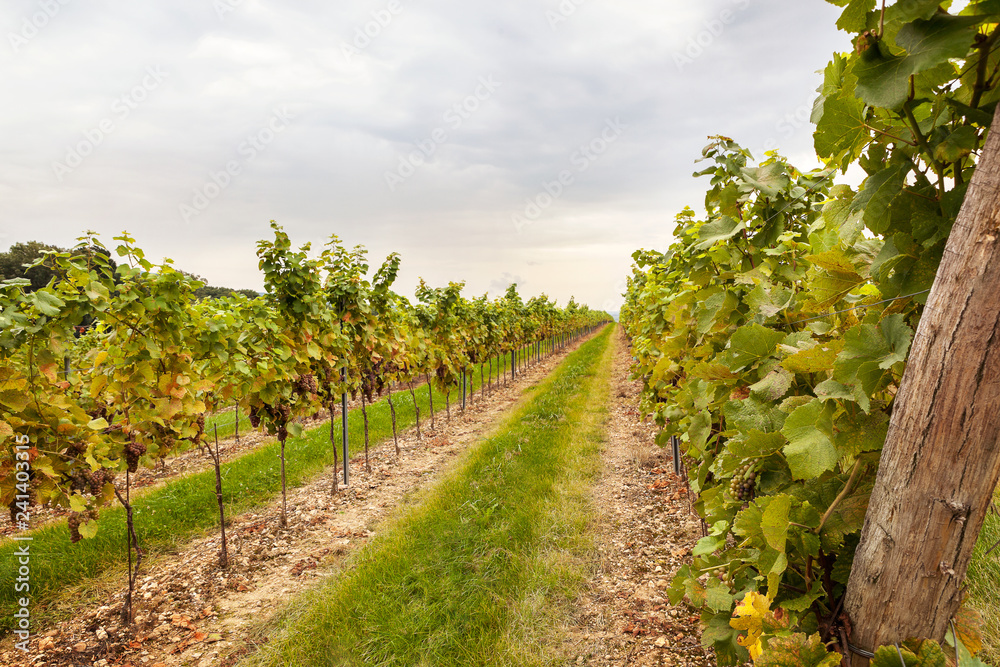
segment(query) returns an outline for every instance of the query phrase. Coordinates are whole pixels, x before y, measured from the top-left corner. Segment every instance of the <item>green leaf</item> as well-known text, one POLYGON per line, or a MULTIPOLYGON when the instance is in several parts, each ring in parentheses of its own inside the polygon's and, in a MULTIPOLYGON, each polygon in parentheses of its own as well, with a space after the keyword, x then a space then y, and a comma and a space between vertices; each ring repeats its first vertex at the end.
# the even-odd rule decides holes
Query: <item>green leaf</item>
POLYGON ((772 405, 758 401, 752 397, 741 401, 730 401, 725 404, 723 410, 729 426, 742 432, 749 432, 754 429, 765 434, 780 430, 786 418, 785 414, 772 405))
MULTIPOLYGON (((889 418, 885 412, 878 410, 869 414, 846 411, 836 417, 834 424, 835 433, 834 442, 841 456, 856 456, 862 453, 869 452, 881 451, 887 435, 889 418)), ((833 384, 843 387, 834 381, 827 381, 833 384)))
POLYGON ((784 553, 789 525, 789 514, 794 498, 786 494, 781 494, 772 498, 763 513, 761 521, 761 531, 768 545, 779 552, 784 553))
POLYGON ((958 127, 942 141, 934 147, 934 153, 935 159, 946 162, 954 162, 970 154, 975 149, 979 139, 979 131, 971 126, 964 125, 958 127))
POLYGON ((755 168, 744 168, 740 170, 745 183, 760 191, 765 197, 772 198, 777 196, 789 187, 790 181, 783 164, 779 162, 772 162, 763 166, 755 168))
POLYGON ((842 659, 841 653, 831 653, 827 650, 818 633, 808 636, 802 633, 795 633, 788 636, 780 636, 769 638, 762 654, 755 662, 755 667, 837 667, 842 659))
POLYGON ((854 397, 853 392, 846 386, 834 380, 827 380, 817 385, 814 390, 817 397, 826 400, 833 399, 848 400, 853 401, 854 397))
POLYGON ((60 309, 65 306, 65 302, 45 289, 41 289, 31 294, 30 300, 45 316, 54 317, 60 313, 60 309))
POLYGON ((816 399, 798 408, 790 414, 781 431, 790 442, 784 449, 785 456, 794 479, 813 479, 825 472, 834 469, 839 459, 839 455, 832 441, 832 426, 831 411, 823 400, 816 399))
POLYGON ((730 340, 727 364, 731 370, 736 371, 743 369, 773 354, 785 336, 782 332, 766 328, 755 323, 741 327, 734 332, 730 340))
POLYGON ((719 218, 703 225, 699 231, 699 238, 703 240, 694 247, 698 249, 705 249, 710 247, 719 241, 725 241, 746 228, 742 221, 738 221, 728 216, 723 215, 719 218))
POLYGON ((845 347, 839 355, 834 367, 834 379, 849 385, 859 385, 867 396, 884 387, 892 377, 890 371, 894 364, 905 361, 913 335, 912 331, 906 324, 902 314, 894 314, 887 317, 877 325, 863 324, 850 329, 845 335, 845 347))
POLYGON ((714 577, 709 579, 706 591, 706 605, 713 611, 717 613, 722 612, 729 612, 733 606, 733 597, 727 585, 714 577))
POLYGON ((771 372, 760 381, 750 387, 751 392, 763 401, 776 401, 783 397, 791 387, 793 376, 783 369, 779 368, 771 372))
POLYGON ((913 166, 910 162, 891 165, 868 177, 852 203, 851 207, 853 211, 862 211, 865 224, 874 234, 883 234, 888 228, 890 223, 889 208, 891 204, 901 193, 907 176, 913 166))
POLYGON ((853 70, 857 78, 856 93, 867 105, 897 110, 908 100, 910 76, 933 68, 951 59, 964 58, 973 44, 975 33, 974 27, 980 20, 976 18, 936 14, 927 20, 919 19, 903 26, 896 35, 896 44, 907 52, 905 56, 884 53, 884 44, 878 43, 865 50, 853 70))
POLYGON ((750 429, 739 437, 729 440, 726 445, 728 451, 739 460, 757 458, 763 458, 781 450, 787 441, 782 434, 777 432, 765 433, 755 429, 750 429))
POLYGON ((888 7, 886 13, 886 22, 898 22, 903 23, 911 21, 915 19, 930 19, 937 12, 940 5, 940 0, 898 0, 896 3, 888 7))
POLYGON ((816 600, 825 597, 825 592, 819 586, 816 592, 781 602, 780 606, 788 611, 803 612, 809 609, 816 600))
POLYGON ((900 667, 900 656, 907 667, 945 667, 947 663, 945 655, 939 644, 931 640, 923 640, 921 641, 908 641, 903 643, 898 650, 895 646, 887 646, 879 647, 875 652, 875 656, 871 661, 871 667, 900 667))
POLYGON ((839 18, 836 24, 839 29, 851 33, 859 33, 863 31, 868 27, 867 22, 868 13, 874 9, 876 5, 876 0, 848 0, 846 8, 839 18))
POLYGON ((839 96, 825 98, 822 104, 822 115, 818 121, 814 135, 815 150, 820 157, 829 158, 845 151, 853 161, 871 140, 871 135, 864 118, 864 103, 855 97, 839 96))
POLYGON ((725 546, 726 542, 726 535, 709 535, 700 539, 692 551, 692 555, 696 557, 710 554, 725 546))

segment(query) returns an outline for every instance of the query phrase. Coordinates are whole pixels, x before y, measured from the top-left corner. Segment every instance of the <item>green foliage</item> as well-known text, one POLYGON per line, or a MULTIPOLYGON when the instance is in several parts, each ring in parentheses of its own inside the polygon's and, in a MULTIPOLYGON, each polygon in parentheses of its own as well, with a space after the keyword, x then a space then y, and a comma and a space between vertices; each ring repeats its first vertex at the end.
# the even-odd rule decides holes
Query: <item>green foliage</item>
POLYGON ((699 547, 691 570, 680 573, 675 591, 686 590, 691 603, 706 610, 707 631, 722 664, 745 657, 732 649, 732 637, 710 619, 720 610, 684 581, 709 570, 719 575, 732 593, 759 589, 790 616, 790 626, 839 646, 834 613, 843 595, 896 394, 914 332, 1000 94, 995 2, 971 2, 957 14, 947 13, 950 4, 909 0, 889 5, 884 14, 873 0, 830 0, 844 10, 837 27, 856 34, 851 54, 836 55, 826 69, 813 114, 816 150, 828 167, 802 174, 774 153, 755 166, 749 153, 724 136, 714 138, 701 157, 712 165, 697 174, 711 177, 701 221, 689 208, 677 217, 676 242, 664 253, 638 250, 621 318, 632 340, 636 376, 644 380, 644 407, 663 428, 661 439, 679 434, 688 458, 697 510, 714 531, 699 547), (831 182, 836 171, 857 164, 868 174, 858 190, 831 182))
POLYGON ((10 508, 12 520, 36 503, 64 506, 76 513, 70 523, 73 539, 95 536, 94 510, 115 496, 114 477, 201 442, 205 434, 205 413, 234 405, 249 412, 250 421, 285 440, 302 429, 296 418, 310 415, 341 393, 361 389, 369 399, 381 392, 385 379, 431 371, 451 385, 473 355, 503 353, 502 342, 519 345, 561 332, 573 332, 611 319, 586 308, 511 310, 509 297, 472 308, 456 282, 441 293, 426 288, 430 302, 417 311, 390 290, 401 260, 393 253, 369 283, 364 248, 345 249, 335 236, 318 258, 311 256, 308 244, 294 251, 287 234, 273 222, 274 239, 257 243, 266 294, 250 298, 240 294, 200 300, 195 295, 204 285, 197 277, 175 269, 170 260, 154 266, 126 232, 117 238, 118 265, 94 234, 86 235, 72 251, 46 250, 40 260, 55 276, 39 287, 22 278, 0 282, 0 500, 10 508), (14 436, 30 438, 30 480, 18 480, 14 436))

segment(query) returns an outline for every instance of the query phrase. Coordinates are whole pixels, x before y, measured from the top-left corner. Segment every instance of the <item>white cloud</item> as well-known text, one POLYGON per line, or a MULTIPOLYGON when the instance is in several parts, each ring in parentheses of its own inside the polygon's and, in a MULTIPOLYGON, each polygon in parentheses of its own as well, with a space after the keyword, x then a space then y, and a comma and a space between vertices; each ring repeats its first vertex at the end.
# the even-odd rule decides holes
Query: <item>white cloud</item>
MULTIPOLYGON (((166 255, 215 284, 259 288, 254 245, 273 217, 299 242, 322 242, 331 232, 371 248, 373 263, 393 249, 404 255, 399 290, 410 295, 419 275, 437 284, 466 279, 470 294, 482 293, 507 276, 523 277, 525 290, 602 305, 614 301, 636 247, 664 247, 680 208, 700 205, 706 184, 690 177, 707 134, 726 134, 755 150, 774 137, 783 153, 813 165, 809 124, 782 122, 804 105, 832 51, 848 47, 849 37, 833 27, 838 10, 818 0, 806 3, 753 0, 583 2, 553 28, 545 12, 561 10, 559 0, 520 0, 488 4, 441 0, 398 0, 400 10, 384 21, 389 1, 244 0, 220 18, 209 1, 159 0, 129 4, 70 1, 22 50, 0 53, 0 82, 10 103, 0 110, 2 218, 0 244, 35 239, 66 245, 88 227, 109 237, 127 228, 154 257, 166 255), (260 151, 191 225, 182 225, 177 208, 227 162, 241 158, 240 147, 281 106, 294 112, 295 120, 260 151), (629 128, 519 235, 510 217, 569 164, 574 153, 618 116, 629 128), (61 183, 51 165, 108 115, 114 102, 136 86, 151 65, 170 73, 61 183), (390 193, 384 177, 407 152, 441 126, 449 131, 428 163, 390 193), (444 114, 471 95, 481 77, 493 77, 503 84, 456 128, 449 125, 444 114), (726 9, 734 15, 691 62, 679 70, 674 55, 715 26, 726 9), (342 48, 380 16, 383 20, 360 55, 347 59, 342 48)), ((38 5, 30 0, 16 0, 0 8, 0 26, 13 31, 38 5)))

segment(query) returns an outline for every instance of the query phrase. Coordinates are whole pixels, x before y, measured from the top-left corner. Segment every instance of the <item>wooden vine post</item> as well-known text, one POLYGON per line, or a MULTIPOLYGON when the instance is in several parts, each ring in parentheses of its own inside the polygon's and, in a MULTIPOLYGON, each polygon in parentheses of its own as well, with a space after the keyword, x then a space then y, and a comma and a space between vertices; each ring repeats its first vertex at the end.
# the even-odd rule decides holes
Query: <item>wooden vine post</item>
MULTIPOLYGON (((895 404, 878 474, 850 576, 844 606, 852 627, 851 644, 867 651, 915 637, 942 640, 961 602, 960 588, 1000 473, 1000 120, 995 116, 982 155, 950 237, 919 325, 895 404)), ((869 660, 855 653, 851 663, 856 667, 867 665, 869 660)))

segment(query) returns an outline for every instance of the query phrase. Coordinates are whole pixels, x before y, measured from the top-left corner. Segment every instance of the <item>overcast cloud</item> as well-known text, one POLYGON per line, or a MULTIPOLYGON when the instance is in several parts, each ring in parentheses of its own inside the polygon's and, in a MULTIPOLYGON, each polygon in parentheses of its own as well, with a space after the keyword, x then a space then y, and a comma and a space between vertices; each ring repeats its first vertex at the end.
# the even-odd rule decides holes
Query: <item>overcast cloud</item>
POLYGON ((86 229, 96 229, 107 241, 126 228, 152 258, 167 256, 216 285, 261 289, 254 248, 275 218, 297 243, 322 244, 331 233, 368 247, 373 264, 393 250, 404 256, 398 291, 410 296, 420 275, 433 284, 467 280, 466 296, 499 291, 514 279, 526 297, 543 292, 563 303, 572 295, 596 308, 616 309, 633 249, 668 245, 675 214, 686 205, 700 206, 706 184, 690 177, 708 134, 727 134, 756 152, 775 147, 805 169, 816 166, 807 116, 821 70, 835 50, 849 49, 849 36, 834 28, 838 10, 822 0, 666 0, 510 0, 494 3, 447 0, 150 0, 130 4, 103 0, 7 0, 0 9, 0 84, 6 95, 0 114, 0 248, 31 239, 67 246, 86 229))

